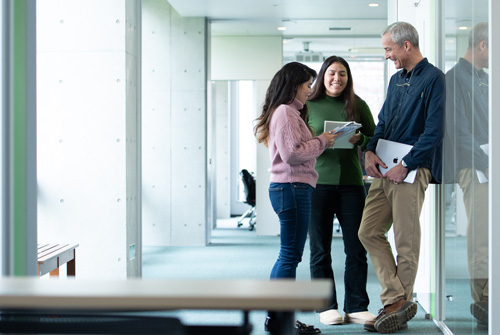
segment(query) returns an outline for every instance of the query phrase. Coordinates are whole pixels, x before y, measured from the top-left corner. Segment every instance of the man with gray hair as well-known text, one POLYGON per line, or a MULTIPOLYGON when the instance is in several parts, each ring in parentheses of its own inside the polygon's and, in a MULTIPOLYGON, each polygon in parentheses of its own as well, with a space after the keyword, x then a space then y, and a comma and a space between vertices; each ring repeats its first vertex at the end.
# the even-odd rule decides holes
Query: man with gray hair
POLYGON ((397 22, 388 26, 383 32, 382 42, 385 52, 385 58, 394 62, 396 69, 402 69, 391 77, 385 102, 378 116, 379 121, 365 154, 365 168, 368 175, 374 177, 367 196, 361 224, 358 234, 361 241, 368 252, 382 289, 380 296, 383 307, 375 320, 366 322, 364 326, 366 330, 384 333, 391 333, 408 328, 407 322, 415 316, 417 309, 416 303, 412 302, 414 284, 418 267, 421 234, 419 219, 428 183, 441 181, 441 154, 445 105, 445 78, 443 73, 424 58, 420 52, 418 33, 412 25, 405 22, 397 22), (376 146, 381 139, 413 146, 403 158, 399 157, 396 165, 383 174, 378 168, 387 168, 387 164, 377 155, 376 146), (393 227, 397 258, 394 258, 392 249, 385 235, 393 227), (411 170, 417 170, 414 182, 403 182, 411 170))
POLYGON ((475 25, 469 35, 468 47, 464 55, 446 75, 446 89, 448 93, 446 105, 446 125, 444 154, 446 159, 444 167, 444 177, 447 184, 458 183, 463 192, 463 201, 468 221, 466 233, 468 269, 470 278, 471 294, 473 301, 469 309, 479 325, 486 327, 488 322, 488 291, 489 287, 488 272, 488 194, 489 184, 487 179, 489 166, 487 150, 483 150, 487 145, 489 138, 488 102, 489 98, 488 90, 489 76, 484 70, 488 65, 488 22, 482 22, 475 25))

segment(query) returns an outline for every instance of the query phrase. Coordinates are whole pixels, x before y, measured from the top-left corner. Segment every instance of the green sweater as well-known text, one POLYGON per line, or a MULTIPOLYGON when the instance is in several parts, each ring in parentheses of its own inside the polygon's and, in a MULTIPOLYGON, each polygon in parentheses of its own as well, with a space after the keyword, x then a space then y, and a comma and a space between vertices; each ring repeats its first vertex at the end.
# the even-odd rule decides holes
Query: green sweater
MULTIPOLYGON (((335 185, 363 185, 362 172, 358 154, 358 145, 363 150, 373 134, 375 127, 374 121, 369 108, 365 101, 356 96, 357 119, 355 121, 362 124, 360 131, 362 135, 360 141, 351 149, 327 149, 317 159, 315 168, 319 175, 318 184, 335 185)), ((309 124, 316 136, 324 132, 324 121, 348 121, 342 112, 344 105, 344 101, 343 97, 331 97, 325 94, 325 97, 312 101, 307 101, 309 117, 309 124)))

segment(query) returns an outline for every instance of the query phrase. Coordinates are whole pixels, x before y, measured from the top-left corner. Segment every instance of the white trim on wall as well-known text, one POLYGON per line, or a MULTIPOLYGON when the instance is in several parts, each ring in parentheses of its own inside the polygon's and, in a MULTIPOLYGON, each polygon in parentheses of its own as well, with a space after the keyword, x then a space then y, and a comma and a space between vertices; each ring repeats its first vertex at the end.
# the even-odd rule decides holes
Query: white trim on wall
POLYGON ((498 244, 500 237, 500 226, 497 221, 500 216, 500 194, 499 190, 500 184, 500 179, 497 172, 500 165, 500 146, 497 146, 500 140, 500 134, 498 130, 500 127, 500 97, 498 93, 500 89, 500 67, 497 62, 494 62, 496 54, 500 55, 500 43, 497 44, 493 36, 500 36, 500 22, 494 18, 500 11, 500 2, 496 0, 489 0, 489 66, 490 74, 489 97, 489 117, 490 121, 489 128, 489 141, 490 145, 489 166, 489 180, 490 184, 489 191, 489 281, 493 285, 489 285, 489 334, 500 334, 500 320, 492 316, 500 315, 500 305, 493 302, 500 300, 500 286, 495 285, 500 277, 500 244, 498 244))

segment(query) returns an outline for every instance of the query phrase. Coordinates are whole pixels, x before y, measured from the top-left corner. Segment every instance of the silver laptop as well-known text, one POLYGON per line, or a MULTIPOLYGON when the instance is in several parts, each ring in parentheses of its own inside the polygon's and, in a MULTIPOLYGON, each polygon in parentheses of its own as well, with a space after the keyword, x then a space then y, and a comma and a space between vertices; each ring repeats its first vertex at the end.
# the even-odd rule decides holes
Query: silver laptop
POLYGON ((351 123, 356 126, 351 127, 352 131, 336 139, 334 145, 333 149, 352 149, 354 146, 354 144, 350 143, 349 140, 355 134, 355 130, 361 126, 361 124, 351 122, 331 121, 324 121, 324 130, 325 132, 337 129, 351 123))
MULTIPOLYGON (((384 174, 390 169, 400 163, 401 161, 408 153, 413 147, 413 146, 406 144, 391 141, 382 139, 379 139, 377 145, 376 150, 376 154, 387 166, 387 168, 383 168, 379 165, 379 169, 382 174, 384 174)), ((413 183, 415 179, 417 170, 410 170, 404 181, 408 183, 413 183)))

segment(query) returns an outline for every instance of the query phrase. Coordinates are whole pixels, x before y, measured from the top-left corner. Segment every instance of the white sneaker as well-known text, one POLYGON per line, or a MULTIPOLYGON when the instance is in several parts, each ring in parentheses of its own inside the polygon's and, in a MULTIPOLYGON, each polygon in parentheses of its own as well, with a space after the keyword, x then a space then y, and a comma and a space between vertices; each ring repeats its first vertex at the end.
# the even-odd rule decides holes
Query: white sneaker
POLYGON ((331 309, 320 313, 320 322, 326 325, 335 325, 342 324, 343 322, 342 316, 340 314, 337 309, 331 309))
POLYGON ((375 319, 376 317, 377 316, 367 311, 362 311, 364 312, 349 313, 345 313, 345 323, 350 323, 363 324, 367 321, 371 321, 375 319))

